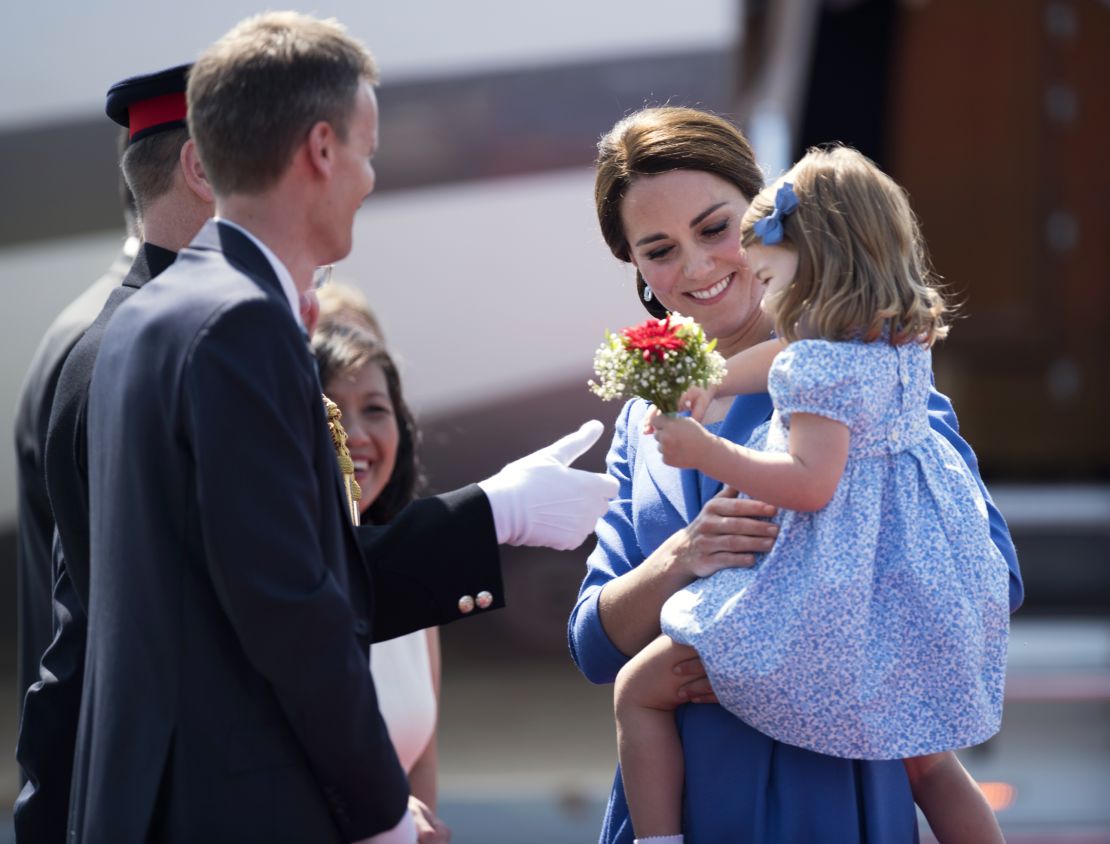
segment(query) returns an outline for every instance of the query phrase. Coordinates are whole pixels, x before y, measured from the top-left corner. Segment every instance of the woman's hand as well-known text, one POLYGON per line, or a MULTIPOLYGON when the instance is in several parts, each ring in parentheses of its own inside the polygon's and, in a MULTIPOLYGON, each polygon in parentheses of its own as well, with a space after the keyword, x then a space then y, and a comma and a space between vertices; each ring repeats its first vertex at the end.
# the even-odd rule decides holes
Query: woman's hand
POLYGON ((707 503, 692 522, 669 537, 639 565, 605 584, 597 603, 604 630, 615 647, 628 657, 636 654, 660 633, 659 618, 661 607, 669 597, 699 577, 704 577, 724 568, 753 566, 755 553, 770 550, 779 527, 765 520, 775 514, 776 509, 770 505, 746 498, 739 499, 735 490, 727 487, 707 503))
POLYGON ((352 842, 352 844, 394 844, 394 842, 410 842, 415 828, 417 844, 448 844, 451 834, 450 829, 425 803, 411 794, 408 801, 408 817, 402 816, 402 821, 394 829, 352 842))
POLYGON ((704 667, 693 648, 676 643, 664 635, 659 635, 630 660, 619 672, 614 693, 619 721, 621 712, 629 707, 647 707, 653 709, 672 710, 685 703, 716 703, 717 699, 709 683, 704 667))
POLYGON ((700 659, 695 656, 683 660, 674 665, 672 669, 673 674, 681 679, 676 693, 680 701, 695 703, 719 703, 711 686, 705 669, 700 659))
POLYGON ((450 841, 451 832, 445 823, 423 802, 414 796, 409 796, 409 811, 412 815, 415 823, 418 844, 446 844, 450 841))
POLYGON ((768 551, 773 545, 778 532, 778 526, 766 520, 778 511, 771 505, 745 498, 737 498, 737 491, 726 486, 722 491, 708 501, 695 519, 685 528, 677 532, 664 543, 660 550, 670 547, 673 565, 681 570, 691 579, 705 577, 723 568, 750 567, 755 563, 755 554, 768 551))

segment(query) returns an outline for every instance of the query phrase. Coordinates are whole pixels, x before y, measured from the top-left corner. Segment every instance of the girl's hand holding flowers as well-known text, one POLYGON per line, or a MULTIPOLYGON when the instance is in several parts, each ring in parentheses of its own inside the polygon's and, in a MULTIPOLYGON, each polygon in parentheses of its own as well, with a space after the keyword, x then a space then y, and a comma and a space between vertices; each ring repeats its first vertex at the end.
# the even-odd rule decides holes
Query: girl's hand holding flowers
POLYGON ((644 433, 654 433, 664 463, 675 468, 692 468, 708 473, 716 438, 694 419, 663 414, 653 407, 645 418, 644 433))
POLYGON ((712 384, 705 387, 698 385, 692 386, 683 393, 679 400, 679 408, 689 410, 691 418, 700 422, 704 419, 709 406, 717 395, 717 386, 712 384))

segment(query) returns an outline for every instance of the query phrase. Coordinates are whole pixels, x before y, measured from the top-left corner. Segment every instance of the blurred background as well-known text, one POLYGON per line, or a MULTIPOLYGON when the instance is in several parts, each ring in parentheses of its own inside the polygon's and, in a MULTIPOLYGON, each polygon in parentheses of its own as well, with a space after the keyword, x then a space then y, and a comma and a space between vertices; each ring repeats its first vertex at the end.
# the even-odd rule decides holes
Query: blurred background
MULTIPOLYGON (((335 274, 367 293, 404 365, 405 390, 421 421, 430 491, 449 489, 488 474, 595 415, 609 423, 618 411, 586 392, 592 354, 604 331, 642 319, 629 268, 611 258, 595 228, 591 165, 597 138, 625 113, 648 104, 695 104, 730 116, 746 129, 769 176, 777 175, 810 144, 838 140, 857 146, 907 186, 937 267, 962 305, 962 317, 936 354, 936 381, 950 395, 1017 544, 1026 582, 1026 606, 1014 617, 1004 730, 963 757, 991 798, 1011 842, 1106 842, 1110 840, 1110 441, 1110 320, 1109 5, 1105 0, 839 0, 686 0, 574 0, 541 5, 479 0, 409 4, 335 0, 302 10, 336 17, 374 50, 383 70, 378 190, 356 218, 355 249, 335 274)), ((58 312, 109 265, 124 238, 116 181, 116 131, 102 111, 104 91, 119 78, 191 60, 239 19, 262 8, 244 0, 197 0, 187 5, 62 1, 20 5, 5 13, 0 100, 0 281, 7 312, 0 369, 0 597, 0 842, 11 841, 10 808, 20 786, 16 763, 15 473, 12 418, 23 375, 42 333, 58 312)), ((590 687, 567 656, 565 626, 590 545, 574 553, 506 552, 508 610, 445 628, 441 735, 441 811, 459 842, 595 841, 615 762, 609 688, 590 687)), ((601 469, 605 447, 598 445, 584 463, 601 469)))

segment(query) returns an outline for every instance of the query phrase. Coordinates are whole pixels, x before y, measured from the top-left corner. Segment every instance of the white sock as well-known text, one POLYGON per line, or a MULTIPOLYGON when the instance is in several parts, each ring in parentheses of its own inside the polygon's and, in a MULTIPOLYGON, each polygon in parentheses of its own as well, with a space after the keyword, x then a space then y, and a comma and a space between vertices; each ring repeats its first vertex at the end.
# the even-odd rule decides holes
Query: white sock
POLYGON ((681 833, 675 835, 653 836, 646 838, 640 838, 634 839, 634 844, 684 844, 684 837, 681 833))

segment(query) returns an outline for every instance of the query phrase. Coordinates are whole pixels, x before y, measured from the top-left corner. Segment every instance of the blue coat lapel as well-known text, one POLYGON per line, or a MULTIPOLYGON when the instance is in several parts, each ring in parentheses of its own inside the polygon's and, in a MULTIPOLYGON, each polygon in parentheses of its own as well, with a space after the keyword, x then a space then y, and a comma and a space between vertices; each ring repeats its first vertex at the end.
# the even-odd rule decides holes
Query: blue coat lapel
MULTIPOLYGON (((654 436, 640 436, 638 456, 657 490, 660 499, 670 505, 683 524, 687 524, 695 518, 707 501, 718 493, 722 487, 721 481, 692 469, 677 470, 663 463, 654 436)), ((774 407, 768 393, 737 396, 715 434, 737 444, 747 444, 754 429, 769 419, 774 407)))
MULTIPOLYGON (((747 444, 754 429, 768 420, 774 408, 768 393, 737 396, 722 422, 715 434, 736 444, 747 444)), ((691 475, 689 482, 692 488, 689 493, 692 513, 696 515, 708 500, 717 494, 723 486, 721 482, 710 476, 690 470, 684 470, 682 475, 691 475)))
POLYGON ((657 491, 660 499, 672 507, 682 524, 688 523, 701 509, 697 504, 697 471, 685 469, 679 470, 664 464, 656 441, 653 435, 641 435, 638 456, 657 491))

